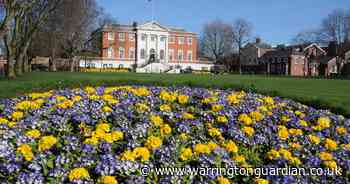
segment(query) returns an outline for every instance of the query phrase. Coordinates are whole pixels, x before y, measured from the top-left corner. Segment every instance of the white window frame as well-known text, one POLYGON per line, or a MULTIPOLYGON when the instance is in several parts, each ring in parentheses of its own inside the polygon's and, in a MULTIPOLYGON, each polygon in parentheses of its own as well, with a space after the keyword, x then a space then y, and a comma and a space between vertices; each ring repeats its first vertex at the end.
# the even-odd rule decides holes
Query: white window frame
POLYGON ((155 35, 151 35, 151 42, 155 42, 157 40, 157 36, 155 35))
POLYGON ((146 34, 142 34, 141 37, 141 41, 146 41, 147 39, 147 35, 146 34))
POLYGON ((109 47, 107 50, 107 57, 109 58, 113 58, 114 56, 112 55, 114 55, 113 51, 113 47, 109 47))
POLYGON ((174 60, 174 49, 169 49, 169 59, 170 61, 174 60))
POLYGON ((146 57, 146 50, 145 49, 141 49, 140 52, 140 57, 141 59, 145 59, 146 57))
POLYGON ((174 43, 176 42, 176 36, 170 36, 169 39, 169 43, 173 44, 174 43))
POLYGON ((178 40, 179 45, 183 45, 185 42, 185 37, 184 36, 180 36, 179 35, 178 40))
POLYGON ((188 61, 193 61, 193 52, 192 51, 188 51, 187 53, 187 57, 188 61))
POLYGON ((164 60, 165 58, 165 50, 161 49, 159 55, 160 60, 164 60))
POLYGON ((123 31, 122 33, 118 33, 119 41, 125 41, 125 34, 123 31))
POLYGON ((130 42, 134 42, 135 40, 135 36, 136 38, 135 34, 131 33, 127 34, 129 35, 129 40, 130 42))
POLYGON ((183 50, 178 50, 178 51, 177 57, 178 55, 177 59, 180 61, 183 61, 184 59, 184 54, 183 50), (181 57, 180 58, 180 56, 181 56, 181 57))
POLYGON ((187 40, 188 45, 192 45, 193 43, 193 38, 192 37, 188 37, 187 40))
POLYGON ((115 37, 115 36, 114 32, 108 32, 107 35, 107 39, 110 41, 114 41, 115 37))
POLYGON ((125 48, 123 47, 119 47, 119 54, 118 55, 120 59, 125 58, 125 48))
POLYGON ((131 47, 129 50, 129 58, 131 59, 135 59, 135 48, 131 47))

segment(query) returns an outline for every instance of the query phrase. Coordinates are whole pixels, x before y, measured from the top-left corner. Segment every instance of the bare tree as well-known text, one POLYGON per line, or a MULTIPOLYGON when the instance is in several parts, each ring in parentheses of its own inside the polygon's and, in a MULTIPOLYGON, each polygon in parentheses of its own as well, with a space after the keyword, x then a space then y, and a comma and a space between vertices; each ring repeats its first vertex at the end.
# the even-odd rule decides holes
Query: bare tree
POLYGON ((323 42, 320 37, 320 31, 318 30, 307 30, 299 33, 292 39, 292 43, 295 44, 304 44, 319 43, 323 43, 323 42))
POLYGON ((340 74, 342 64, 343 60, 342 61, 341 56, 345 53, 346 49, 345 51, 346 46, 349 41, 350 37, 350 10, 347 11, 343 9, 338 9, 336 10, 335 10, 331 13, 322 21, 321 28, 321 35, 320 33, 321 39, 325 42, 336 42, 337 44, 336 52, 337 58, 337 62, 338 74, 340 74))
POLYGON ((232 27, 233 27, 233 37, 234 45, 237 47, 238 51, 238 57, 239 71, 241 74, 241 64, 240 60, 241 54, 241 49, 242 49, 244 45, 248 43, 251 35, 252 29, 252 24, 250 23, 246 20, 242 18, 238 18, 240 19, 235 20, 232 27))
POLYGON ((203 31, 200 40, 200 49, 202 54, 207 57, 213 58, 216 62, 223 58, 231 53, 233 45, 233 33, 232 26, 223 22, 220 20, 215 20, 204 25, 203 31))
POLYGON ((57 6, 60 0, 18 0, 14 0, 4 4, 5 8, 5 17, 9 17, 9 24, 5 25, 3 36, 4 44, 6 48, 7 54, 7 76, 10 78, 15 78, 16 74, 20 75, 28 69, 27 63, 25 60, 27 51, 32 40, 40 25, 44 23, 48 16, 57 6))

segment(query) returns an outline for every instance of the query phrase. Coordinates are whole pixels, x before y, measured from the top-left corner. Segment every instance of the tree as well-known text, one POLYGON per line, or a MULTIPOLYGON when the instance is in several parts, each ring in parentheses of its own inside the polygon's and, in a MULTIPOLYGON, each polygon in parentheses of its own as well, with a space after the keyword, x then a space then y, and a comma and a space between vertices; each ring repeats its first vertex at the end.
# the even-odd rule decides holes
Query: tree
POLYGON ((220 20, 215 20, 204 25, 202 33, 200 40, 200 52, 205 56, 214 59, 215 61, 216 62, 222 59, 226 56, 230 55, 232 51, 233 43, 233 33, 232 26, 223 22, 220 20))
POLYGON ((319 43, 319 44, 323 42, 320 37, 320 31, 318 30, 307 30, 299 33, 292 39, 292 43, 295 44, 304 44, 319 43))
POLYGON ((350 10, 347 11, 343 9, 338 9, 336 10, 335 10, 331 13, 324 19, 323 20, 321 26, 321 35, 320 33, 321 39, 325 42, 336 42, 337 44, 336 52, 337 58, 337 62, 338 74, 340 74, 341 68, 343 64, 343 59, 342 61, 341 57, 346 51, 346 45, 348 44, 350 37, 350 10))
POLYGON ((4 5, 4 28, 0 28, 4 31, 3 36, 4 43, 7 53, 7 74, 8 78, 15 78, 17 74, 18 76, 28 69, 26 60, 25 62, 27 51, 32 40, 40 25, 44 23, 48 16, 57 6, 60 0, 15 0, 11 1, 6 1, 4 5), (9 23, 5 24, 7 19, 9 19, 9 23))
POLYGON ((238 50, 238 57, 239 71, 241 74, 241 64, 240 60, 241 54, 241 49, 242 49, 244 45, 248 43, 251 35, 252 29, 252 25, 246 20, 242 18, 238 18, 240 19, 235 20, 232 27, 233 27, 233 41, 238 50))

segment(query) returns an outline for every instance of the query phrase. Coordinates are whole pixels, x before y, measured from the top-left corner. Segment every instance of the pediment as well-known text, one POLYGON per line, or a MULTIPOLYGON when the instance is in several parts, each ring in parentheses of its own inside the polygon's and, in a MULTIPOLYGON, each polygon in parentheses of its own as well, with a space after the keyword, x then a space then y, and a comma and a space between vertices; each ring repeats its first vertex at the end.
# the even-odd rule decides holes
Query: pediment
POLYGON ((153 22, 148 22, 144 24, 139 26, 138 29, 145 30, 161 31, 167 31, 169 30, 165 27, 156 22, 152 21, 153 22))

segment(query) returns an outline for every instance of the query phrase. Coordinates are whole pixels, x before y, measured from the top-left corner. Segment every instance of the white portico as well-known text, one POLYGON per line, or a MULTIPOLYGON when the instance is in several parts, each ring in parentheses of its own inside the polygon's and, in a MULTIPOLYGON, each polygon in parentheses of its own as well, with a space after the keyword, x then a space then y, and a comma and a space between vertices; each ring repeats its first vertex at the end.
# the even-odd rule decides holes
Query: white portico
POLYGON ((168 46, 169 30, 156 22, 152 21, 144 24, 137 27, 137 62, 137 66, 141 66, 151 63, 149 62, 160 63, 168 63, 168 46))

